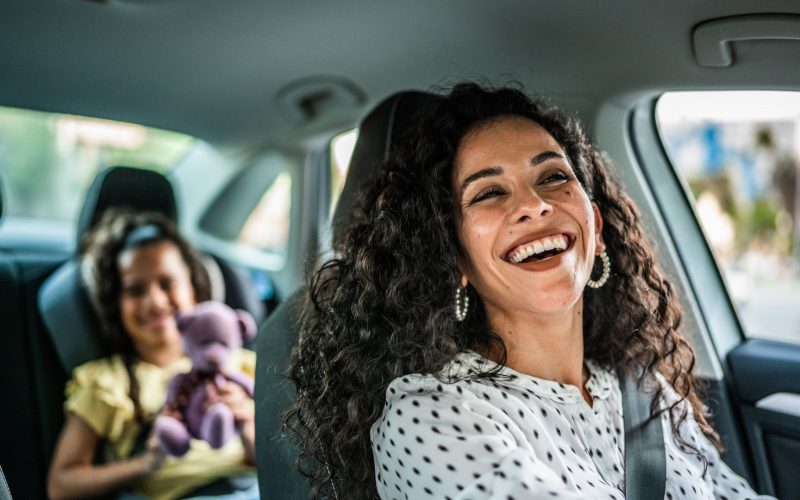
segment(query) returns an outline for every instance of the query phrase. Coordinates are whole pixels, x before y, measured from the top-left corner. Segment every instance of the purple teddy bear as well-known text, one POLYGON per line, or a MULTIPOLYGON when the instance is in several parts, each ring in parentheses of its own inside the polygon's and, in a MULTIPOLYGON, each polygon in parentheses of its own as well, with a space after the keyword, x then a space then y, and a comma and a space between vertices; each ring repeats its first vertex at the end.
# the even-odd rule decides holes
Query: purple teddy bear
POLYGON ((251 398, 253 397, 253 381, 242 373, 226 371, 226 365, 232 354, 245 342, 254 338, 257 327, 252 316, 245 311, 233 309, 221 303, 210 301, 199 304, 192 312, 178 314, 177 325, 182 335, 185 352, 192 362, 192 368, 189 372, 176 375, 170 383, 164 410, 155 423, 155 434, 165 452, 174 456, 182 456, 189 450, 191 437, 207 441, 213 449, 221 448, 238 432, 232 410, 220 400, 220 390, 230 381, 240 385, 251 398))

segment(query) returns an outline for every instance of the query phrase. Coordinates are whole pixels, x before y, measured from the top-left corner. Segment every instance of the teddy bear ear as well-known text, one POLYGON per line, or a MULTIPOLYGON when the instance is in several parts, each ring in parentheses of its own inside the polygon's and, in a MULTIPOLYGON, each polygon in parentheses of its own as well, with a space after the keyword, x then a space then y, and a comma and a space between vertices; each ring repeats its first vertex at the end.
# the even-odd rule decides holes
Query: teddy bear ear
POLYGON ((248 312, 244 310, 236 309, 237 319, 242 337, 242 341, 245 343, 250 341, 255 338, 257 329, 256 323, 252 315, 248 312))
POLYGON ((176 322, 177 327, 180 332, 184 332, 187 328, 188 329, 194 318, 194 314, 187 312, 177 312, 175 316, 176 322))

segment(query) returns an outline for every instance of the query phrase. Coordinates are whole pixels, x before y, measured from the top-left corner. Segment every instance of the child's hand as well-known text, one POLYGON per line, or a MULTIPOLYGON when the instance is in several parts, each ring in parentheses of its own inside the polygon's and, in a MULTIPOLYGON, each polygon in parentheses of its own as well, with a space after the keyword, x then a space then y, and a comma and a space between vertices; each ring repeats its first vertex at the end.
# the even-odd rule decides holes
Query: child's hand
POLYGON ((166 458, 166 454, 162 448, 157 438, 152 431, 147 440, 147 449, 139 456, 143 461, 148 472, 154 472, 160 469, 163 465, 166 458))
POLYGON ((232 410, 235 419, 238 424, 246 424, 254 421, 255 409, 254 401, 240 385, 234 382, 228 381, 224 387, 220 390, 219 394, 223 403, 227 405, 232 410))

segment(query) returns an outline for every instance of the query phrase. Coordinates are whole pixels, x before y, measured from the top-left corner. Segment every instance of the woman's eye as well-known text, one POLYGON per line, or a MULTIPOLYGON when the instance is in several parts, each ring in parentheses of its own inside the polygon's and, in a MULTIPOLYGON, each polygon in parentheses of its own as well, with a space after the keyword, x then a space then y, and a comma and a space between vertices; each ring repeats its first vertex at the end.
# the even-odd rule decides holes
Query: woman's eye
POLYGON ((555 171, 548 174, 542 179, 541 184, 554 185, 560 185, 570 180, 571 176, 561 171, 555 171))
POLYGON ((469 204, 471 205, 485 200, 487 199, 505 194, 503 191, 496 188, 491 188, 481 192, 472 199, 469 204))

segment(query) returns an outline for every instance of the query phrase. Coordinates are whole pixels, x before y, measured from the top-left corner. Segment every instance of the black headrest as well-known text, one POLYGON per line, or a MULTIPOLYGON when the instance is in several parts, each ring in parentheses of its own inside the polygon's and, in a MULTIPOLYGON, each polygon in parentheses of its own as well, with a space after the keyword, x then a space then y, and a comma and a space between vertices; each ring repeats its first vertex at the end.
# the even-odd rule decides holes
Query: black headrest
POLYGON ((372 176, 378 166, 387 157, 394 146, 396 140, 413 127, 415 118, 421 110, 434 105, 440 98, 432 94, 416 91, 404 91, 392 95, 381 102, 362 120, 357 141, 353 153, 345 182, 333 216, 332 229, 334 241, 338 240, 350 224, 358 193, 362 184, 372 176))
POLYGON ((100 218, 105 210, 111 207, 126 207, 141 211, 156 211, 177 222, 177 205, 172 185, 167 178, 158 172, 136 168, 121 166, 114 166, 106 169, 98 173, 88 190, 79 218, 77 229, 78 242, 100 218))
MULTIPOLYGON (((294 471, 293 463, 298 451, 294 444, 282 438, 281 431, 282 414, 294 396, 294 391, 286 376, 292 347, 297 337, 299 312, 303 301, 304 290, 300 289, 289 297, 269 316, 257 338, 256 399, 257 456, 260 491, 267 498, 308 498, 310 489, 307 480, 294 471)), ((343 190, 334 215, 334 235, 339 238, 350 224, 358 190, 390 152, 396 139, 409 130, 414 123, 412 119, 420 110, 435 103, 437 98, 432 94, 411 91, 394 94, 383 101, 363 119, 343 190)))

